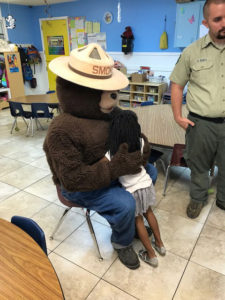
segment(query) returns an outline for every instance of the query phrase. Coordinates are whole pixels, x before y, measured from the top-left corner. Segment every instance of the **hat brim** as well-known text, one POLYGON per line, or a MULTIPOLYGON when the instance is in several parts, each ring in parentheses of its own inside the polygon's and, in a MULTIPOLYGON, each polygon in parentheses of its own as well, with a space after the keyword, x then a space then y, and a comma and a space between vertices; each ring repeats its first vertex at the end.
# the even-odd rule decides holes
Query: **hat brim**
POLYGON ((77 73, 70 69, 68 64, 69 60, 69 56, 62 56, 52 60, 49 64, 49 69, 54 73, 60 77, 64 79, 77 84, 83 86, 95 89, 108 91, 119 90, 125 88, 129 83, 129 82, 126 76, 121 72, 113 68, 112 75, 110 78, 104 79, 97 79, 84 76, 81 75, 77 73))

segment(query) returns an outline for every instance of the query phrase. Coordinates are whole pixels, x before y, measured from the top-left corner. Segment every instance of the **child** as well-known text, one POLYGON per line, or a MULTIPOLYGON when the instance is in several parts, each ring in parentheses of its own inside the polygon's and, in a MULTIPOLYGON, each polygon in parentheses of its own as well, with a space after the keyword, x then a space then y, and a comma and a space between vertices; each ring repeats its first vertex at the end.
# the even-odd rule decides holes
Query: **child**
MULTIPOLYGON (((149 225, 152 229, 155 240, 152 244, 153 246, 160 255, 166 255, 166 250, 161 239, 158 224, 155 216, 150 206, 155 204, 155 190, 150 177, 142 165, 140 173, 132 175, 127 175, 119 177, 120 182, 125 189, 132 194, 136 201, 136 207, 135 218, 136 226, 139 237, 143 244, 146 250, 139 250, 139 257, 145 262, 154 267, 158 266, 158 261, 152 246, 146 229, 144 225, 143 216, 145 217, 149 225)), ((109 140, 109 152, 107 152, 106 156, 109 160, 117 151, 121 143, 127 143, 129 152, 141 150, 142 152, 144 141, 141 137, 141 129, 135 113, 128 110, 123 110, 112 119, 110 127, 109 140)))

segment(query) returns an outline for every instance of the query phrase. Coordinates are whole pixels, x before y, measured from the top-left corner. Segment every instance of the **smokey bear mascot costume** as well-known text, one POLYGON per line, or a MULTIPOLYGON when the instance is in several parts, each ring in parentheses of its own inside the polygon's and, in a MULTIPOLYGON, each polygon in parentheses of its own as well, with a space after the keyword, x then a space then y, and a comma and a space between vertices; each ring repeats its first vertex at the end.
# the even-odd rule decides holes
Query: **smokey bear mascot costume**
POLYGON ((60 185, 63 196, 67 199, 97 212, 108 221, 112 229, 111 242, 118 255, 121 262, 129 268, 134 269, 138 268, 140 264, 137 256, 132 247, 132 243, 135 233, 135 202, 131 194, 121 187, 117 179, 120 176, 138 173, 141 165, 147 162, 150 152, 149 144, 146 137, 143 156, 140 151, 129 153, 126 144, 121 144, 120 148, 110 161, 103 159, 107 150, 107 143, 110 118, 120 110, 117 106, 118 90, 126 87, 129 83, 125 75, 113 67, 115 61, 97 44, 91 44, 73 50, 68 57, 64 56, 54 59, 48 67, 57 75, 57 93, 62 113, 51 122, 44 144, 44 148, 53 176, 54 183, 60 185))

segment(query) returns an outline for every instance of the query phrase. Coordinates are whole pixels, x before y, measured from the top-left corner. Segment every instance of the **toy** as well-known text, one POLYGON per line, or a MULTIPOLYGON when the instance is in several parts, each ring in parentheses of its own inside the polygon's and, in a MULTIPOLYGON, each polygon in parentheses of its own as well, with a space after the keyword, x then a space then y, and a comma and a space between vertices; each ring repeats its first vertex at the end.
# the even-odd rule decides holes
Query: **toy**
POLYGON ((122 40, 122 52, 125 52, 123 53, 127 54, 133 51, 133 40, 134 38, 132 30, 130 26, 127 26, 126 28, 125 26, 125 30, 121 36, 122 40))

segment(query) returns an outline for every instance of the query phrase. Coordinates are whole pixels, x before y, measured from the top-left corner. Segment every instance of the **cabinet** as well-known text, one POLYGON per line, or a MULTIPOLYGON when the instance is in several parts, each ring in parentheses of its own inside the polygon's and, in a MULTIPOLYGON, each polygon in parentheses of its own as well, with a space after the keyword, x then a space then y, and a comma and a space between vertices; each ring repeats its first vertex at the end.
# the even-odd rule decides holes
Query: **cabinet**
POLYGON ((21 63, 20 56, 18 52, 5 52, 1 54, 4 55, 4 61, 7 74, 9 88, 0 88, 0 109, 4 108, 9 106, 5 98, 8 99, 12 97, 13 98, 25 95, 23 78, 22 73, 22 68, 21 63))
POLYGON ((167 83, 141 82, 130 82, 128 87, 126 89, 120 90, 119 97, 119 99, 120 105, 132 107, 139 106, 146 101, 153 102, 153 104, 160 104, 162 99, 162 94, 166 91, 167 87, 167 83))
POLYGON ((10 89, 8 88, 0 88, 0 110, 9 106, 8 102, 6 100, 11 98, 11 96, 10 89))
POLYGON ((176 9, 176 23, 175 30, 174 47, 182 47, 180 48, 186 47, 199 38, 199 30, 203 17, 202 11, 205 1, 198 1, 194 2, 180 4, 177 4, 176 9))
POLYGON ((13 98, 23 96, 25 95, 24 84, 23 79, 21 62, 19 52, 4 52, 5 62, 7 74, 11 96, 13 98), (15 61, 15 67, 18 69, 14 69, 14 70, 12 73, 13 68, 11 64, 10 63, 10 58, 11 58, 14 57, 15 61))

